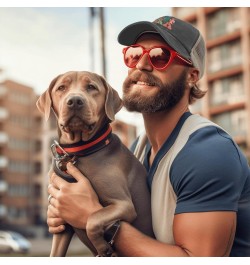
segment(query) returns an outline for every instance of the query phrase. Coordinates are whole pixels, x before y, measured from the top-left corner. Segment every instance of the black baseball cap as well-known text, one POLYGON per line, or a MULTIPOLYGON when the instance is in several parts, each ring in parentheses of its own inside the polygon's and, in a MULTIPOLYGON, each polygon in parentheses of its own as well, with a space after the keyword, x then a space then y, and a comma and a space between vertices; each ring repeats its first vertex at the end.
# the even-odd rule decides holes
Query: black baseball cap
POLYGON ((166 42, 170 46, 184 58, 190 60, 195 68, 199 69, 199 78, 203 77, 205 66, 205 56, 206 52, 205 43, 203 38, 198 29, 193 26, 192 24, 171 16, 164 16, 159 18, 152 22, 146 21, 142 21, 131 24, 126 27, 119 33, 118 38, 118 42, 123 45, 129 46, 135 44, 138 38, 142 35, 146 33, 156 33, 160 35, 166 42))

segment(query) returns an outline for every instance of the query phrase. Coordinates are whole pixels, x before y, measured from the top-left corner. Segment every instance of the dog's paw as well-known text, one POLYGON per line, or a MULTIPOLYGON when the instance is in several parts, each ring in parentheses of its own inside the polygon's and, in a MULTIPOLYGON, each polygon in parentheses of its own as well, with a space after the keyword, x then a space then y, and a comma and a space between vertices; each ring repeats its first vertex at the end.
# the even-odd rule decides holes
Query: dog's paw
POLYGON ((105 249, 102 250, 98 252, 97 256, 95 257, 117 257, 117 254, 116 253, 110 245, 106 245, 105 249))

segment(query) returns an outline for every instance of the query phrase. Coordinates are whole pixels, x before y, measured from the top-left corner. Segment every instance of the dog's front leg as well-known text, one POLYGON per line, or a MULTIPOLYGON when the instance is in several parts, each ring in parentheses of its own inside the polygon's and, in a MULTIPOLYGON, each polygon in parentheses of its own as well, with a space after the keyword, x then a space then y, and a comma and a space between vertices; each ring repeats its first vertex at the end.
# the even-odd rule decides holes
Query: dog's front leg
POLYGON ((135 209, 131 201, 118 201, 105 207, 91 215, 88 219, 87 223, 86 230, 88 237, 98 252, 98 256, 116 256, 116 254, 112 248, 104 239, 103 235, 106 228, 113 223, 118 220, 123 220, 128 222, 132 222, 136 218, 136 214, 135 209))
POLYGON ((52 244, 51 250, 50 257, 65 257, 71 240, 74 233, 74 232, 73 228, 69 225, 67 224, 64 231, 60 233, 56 234, 53 235, 52 244))

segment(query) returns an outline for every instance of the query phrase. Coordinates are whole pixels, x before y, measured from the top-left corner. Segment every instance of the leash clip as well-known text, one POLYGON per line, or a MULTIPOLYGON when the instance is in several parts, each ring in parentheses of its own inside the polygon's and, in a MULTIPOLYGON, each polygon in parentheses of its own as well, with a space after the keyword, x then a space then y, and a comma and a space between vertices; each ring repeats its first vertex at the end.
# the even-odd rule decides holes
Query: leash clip
POLYGON ((60 161, 65 159, 66 158, 71 156, 60 146, 60 145, 55 139, 54 142, 51 146, 51 150, 54 158, 56 161, 60 161), (56 148, 58 148, 62 151, 64 155, 62 156, 61 156, 57 153, 56 148))
POLYGON ((72 162, 73 165, 76 164, 77 160, 77 158, 74 154, 74 156, 70 156, 60 145, 55 139, 54 142, 51 146, 52 156, 53 154, 54 160, 55 160, 57 165, 60 170, 65 171, 66 171, 66 166, 68 162, 72 162), (59 148, 63 153, 63 155, 59 155, 56 149, 59 148))

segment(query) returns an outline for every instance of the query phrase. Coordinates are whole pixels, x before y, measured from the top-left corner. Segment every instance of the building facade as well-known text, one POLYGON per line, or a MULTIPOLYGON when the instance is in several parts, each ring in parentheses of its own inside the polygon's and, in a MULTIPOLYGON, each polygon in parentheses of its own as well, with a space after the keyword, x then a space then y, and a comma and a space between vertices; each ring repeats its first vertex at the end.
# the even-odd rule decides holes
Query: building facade
POLYGON ((210 119, 221 126, 231 134, 250 160, 250 7, 177 7, 172 9, 173 15, 189 22, 198 28, 201 32, 205 40, 207 49, 207 53, 206 72, 199 85, 202 90, 207 90, 207 94, 202 100, 198 100, 191 108, 193 112, 197 112, 210 119))
POLYGON ((10 80, 6 80, 0 84, 0 225, 7 224, 15 226, 25 226, 41 222, 41 208, 40 208, 42 184, 41 173, 41 143, 40 139, 41 135, 41 119, 35 107, 35 103, 37 97, 32 88, 22 85, 10 80))

